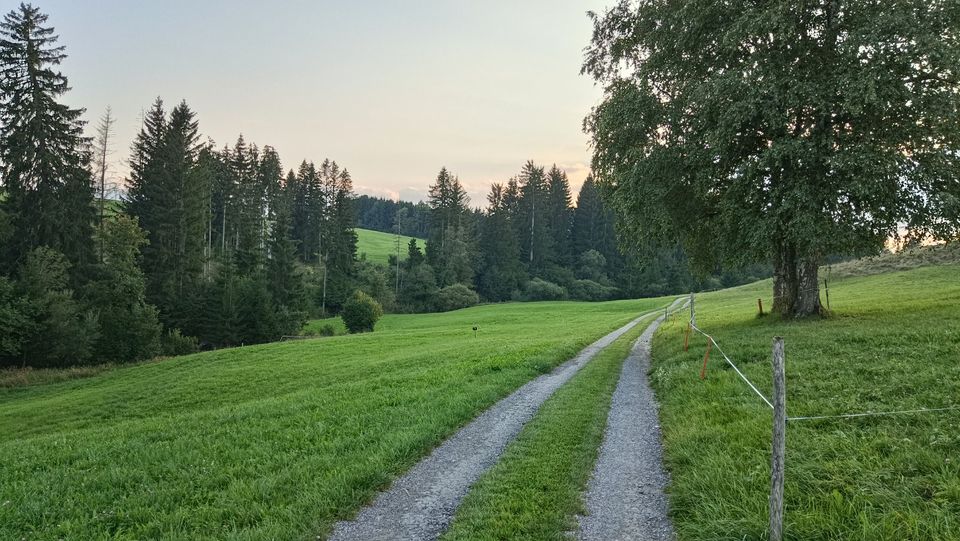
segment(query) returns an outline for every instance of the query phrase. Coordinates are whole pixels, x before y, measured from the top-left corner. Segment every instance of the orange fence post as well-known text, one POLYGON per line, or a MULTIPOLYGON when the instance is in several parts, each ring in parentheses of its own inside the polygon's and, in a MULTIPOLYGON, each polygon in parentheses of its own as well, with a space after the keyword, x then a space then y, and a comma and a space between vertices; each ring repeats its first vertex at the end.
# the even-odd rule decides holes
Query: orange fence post
POLYGON ((713 343, 712 339, 708 338, 707 347, 703 362, 702 370, 701 371, 700 376, 702 380, 705 379, 707 365, 712 347, 712 343, 713 343))
POLYGON ((688 325, 686 329, 684 343, 684 351, 688 350, 689 341, 689 337, 691 332, 691 326, 688 322, 688 325))

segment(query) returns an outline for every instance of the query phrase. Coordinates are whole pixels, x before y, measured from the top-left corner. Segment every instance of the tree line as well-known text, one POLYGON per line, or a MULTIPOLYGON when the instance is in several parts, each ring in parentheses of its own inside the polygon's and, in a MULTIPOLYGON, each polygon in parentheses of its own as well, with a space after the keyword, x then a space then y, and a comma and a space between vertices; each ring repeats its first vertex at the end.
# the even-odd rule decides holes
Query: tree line
POLYGON ((286 170, 275 148, 246 141, 242 135, 232 145, 220 147, 201 137, 197 115, 184 100, 169 109, 159 97, 144 114, 141 127, 130 147, 127 191, 122 202, 106 201, 104 189, 113 118, 108 109, 92 138, 84 137, 83 112, 60 101, 69 88, 66 78, 54 68, 66 57, 45 15, 28 4, 7 13, 0 27, 0 257, 0 365, 62 366, 92 362, 123 362, 216 347, 261 343, 300 332, 306 319, 337 314, 359 290, 389 311, 416 312, 458 309, 482 301, 579 299, 600 300, 729 285, 753 276, 743 273, 698 279, 686 271, 684 252, 676 247, 640 257, 619 250, 614 217, 591 177, 583 183, 574 206, 567 174, 555 165, 548 169, 530 161, 512 179, 492 186, 484 209, 473 207, 457 176, 442 167, 425 203, 393 202, 354 194, 350 172, 335 161, 305 162, 286 170), (387 267, 357 258, 357 217, 366 226, 426 239, 410 241, 402 260, 393 255, 387 267))
POLYGON ((428 204, 422 201, 415 203, 400 200, 396 201, 384 198, 360 194, 355 198, 355 206, 357 214, 357 226, 364 229, 393 233, 397 232, 401 235, 419 238, 427 238, 430 222, 430 208, 428 204))
POLYGON ((488 302, 567 299, 592 301, 655 295, 730 286, 769 276, 769 266, 755 265, 731 271, 694 275, 689 271, 683 250, 677 246, 652 250, 623 250, 624 243, 618 241, 615 214, 604 202, 597 184, 588 176, 580 189, 574 206, 568 174, 553 164, 549 169, 530 160, 508 182, 492 184, 485 209, 474 209, 458 178, 444 167, 430 187, 425 252, 415 240, 408 243, 406 259, 399 263, 391 256, 390 279, 396 286, 395 308, 404 311, 451 310, 484 301, 488 302))
POLYGON ((167 111, 159 97, 146 114, 132 147, 126 199, 108 215, 102 191, 112 118, 106 114, 94 141, 84 136, 83 110, 64 105, 60 98, 69 89, 67 79, 54 69, 66 57, 45 15, 30 4, 8 12, 0 26, 0 121, 0 247, 0 364, 50 366, 139 359, 194 350, 203 345, 217 347, 262 342, 299 332, 307 316, 336 312, 354 288, 356 243, 352 184, 349 172, 333 161, 306 163, 284 175, 280 159, 273 147, 248 144, 241 136, 232 147, 217 149, 211 141, 201 143, 196 115, 185 101, 167 111), (99 179, 101 200, 94 200, 99 179))

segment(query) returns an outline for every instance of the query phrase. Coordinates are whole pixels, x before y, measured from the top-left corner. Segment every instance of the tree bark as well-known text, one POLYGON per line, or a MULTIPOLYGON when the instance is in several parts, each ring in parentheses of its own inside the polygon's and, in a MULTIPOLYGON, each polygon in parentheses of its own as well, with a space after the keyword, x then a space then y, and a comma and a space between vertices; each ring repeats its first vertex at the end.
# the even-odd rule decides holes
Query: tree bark
POLYGON ((796 247, 791 243, 783 242, 778 244, 774 259, 774 282, 773 287, 774 299, 772 311, 784 318, 801 318, 823 314, 823 309, 820 301, 818 276, 819 258, 799 255, 796 247))

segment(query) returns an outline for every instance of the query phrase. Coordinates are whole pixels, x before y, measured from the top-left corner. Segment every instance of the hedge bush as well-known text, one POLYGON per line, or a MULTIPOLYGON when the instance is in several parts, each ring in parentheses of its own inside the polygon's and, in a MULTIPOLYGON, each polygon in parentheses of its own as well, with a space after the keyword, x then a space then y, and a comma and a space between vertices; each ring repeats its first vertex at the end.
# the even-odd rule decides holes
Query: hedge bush
POLYGON ((383 314, 382 306, 373 298, 359 290, 356 290, 351 297, 347 300, 342 309, 341 316, 347 329, 351 333, 372 332, 376 323, 383 314))
POLYGON ((436 305, 438 312, 451 311, 476 305, 479 301, 478 294, 465 285, 459 283, 440 289, 437 295, 436 305))

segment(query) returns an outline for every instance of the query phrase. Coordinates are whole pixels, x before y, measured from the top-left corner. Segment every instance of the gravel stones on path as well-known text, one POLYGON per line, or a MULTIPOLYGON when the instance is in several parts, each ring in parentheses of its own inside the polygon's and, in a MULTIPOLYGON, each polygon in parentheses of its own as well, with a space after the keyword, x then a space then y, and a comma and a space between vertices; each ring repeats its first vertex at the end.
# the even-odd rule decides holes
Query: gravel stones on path
POLYGON ((353 521, 336 523, 330 540, 430 540, 438 538, 448 527, 460 502, 480 475, 495 464, 504 450, 547 399, 600 351, 646 318, 657 313, 653 312, 641 316, 590 345, 572 359, 559 366, 550 373, 537 377, 491 407, 447 440, 379 495, 372 504, 362 509, 353 521))
MULTIPOLYGON (((674 540, 673 528, 667 514, 668 509, 667 498, 664 491, 670 480, 663 466, 658 407, 647 377, 650 363, 650 344, 654 333, 663 319, 662 315, 651 324, 637 341, 623 365, 619 382, 612 398, 604 438, 585 498, 588 515, 579 518, 578 538, 587 541, 642 540, 647 541, 674 540)), ((671 308, 676 309, 682 300, 677 300, 671 308)))

